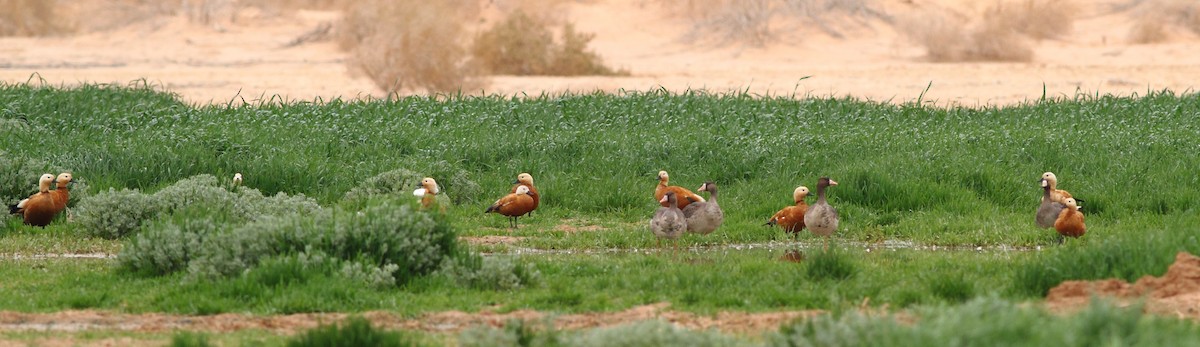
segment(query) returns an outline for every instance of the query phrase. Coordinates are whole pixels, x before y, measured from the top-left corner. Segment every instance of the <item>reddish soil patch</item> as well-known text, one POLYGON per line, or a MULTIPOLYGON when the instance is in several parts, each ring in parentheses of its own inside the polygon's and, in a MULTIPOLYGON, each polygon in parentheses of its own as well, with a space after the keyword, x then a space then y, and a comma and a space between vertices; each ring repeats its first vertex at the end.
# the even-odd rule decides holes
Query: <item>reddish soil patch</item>
POLYGON ((459 237, 459 240, 474 245, 513 245, 524 239, 523 237, 492 235, 486 235, 488 236, 470 237, 465 236, 459 237))
MULTIPOLYGON (((473 313, 454 311, 427 313, 416 319, 407 319, 388 312, 376 311, 360 314, 378 326, 388 329, 403 329, 454 333, 478 325, 503 326, 507 321, 515 319, 537 322, 549 320, 559 329, 575 329, 603 327, 654 319, 662 319, 688 329, 716 329, 729 333, 754 333, 772 330, 791 320, 818 315, 823 311, 782 311, 757 313, 735 312, 722 312, 712 316, 666 310, 668 302, 635 307, 617 312, 573 314, 556 314, 527 310, 499 313, 488 311, 473 313)), ((350 315, 342 313, 322 313, 264 316, 253 316, 241 314, 224 314, 205 316, 189 316, 151 313, 147 314, 128 314, 103 311, 85 310, 48 313, 0 312, 0 331, 57 331, 114 330, 144 332, 168 332, 178 330, 225 332, 253 329, 285 334, 291 334, 344 319, 350 315)))
POLYGON ((1149 312, 1187 318, 1200 319, 1200 258, 1184 252, 1180 252, 1173 263, 1162 277, 1144 276, 1132 284, 1120 280, 1112 279, 1093 281, 1067 281, 1051 289, 1046 297, 1046 305, 1054 312, 1070 312, 1087 306, 1092 296, 1115 298, 1119 303, 1126 304, 1138 299, 1145 299, 1145 309, 1149 312))

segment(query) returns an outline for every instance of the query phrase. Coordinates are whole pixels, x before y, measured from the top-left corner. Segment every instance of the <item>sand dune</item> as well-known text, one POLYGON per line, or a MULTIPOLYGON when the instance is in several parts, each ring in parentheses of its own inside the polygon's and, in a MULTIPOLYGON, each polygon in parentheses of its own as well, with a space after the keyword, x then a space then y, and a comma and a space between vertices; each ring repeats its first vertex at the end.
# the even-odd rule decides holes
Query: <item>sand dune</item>
MULTIPOLYGON (((766 46, 696 44, 683 39, 694 24, 651 0, 606 0, 564 3, 558 11, 581 31, 596 33, 590 46, 612 66, 629 69, 632 77, 549 77, 493 76, 483 92, 509 94, 599 90, 700 89, 779 95, 850 96, 880 101, 903 102, 914 100, 929 86, 923 100, 941 105, 1004 105, 1039 99, 1044 91, 1050 96, 1072 96, 1078 93, 1125 95, 1163 89, 1190 91, 1200 76, 1200 39, 1182 33, 1155 45, 1126 43, 1133 20, 1133 10, 1112 10, 1120 1, 1101 1, 1080 9, 1074 29, 1058 38, 1034 43, 1031 62, 928 63, 924 49, 902 36, 902 19, 921 20, 920 10, 945 7, 964 14, 978 12, 979 3, 965 0, 918 1, 880 0, 880 7, 896 19, 892 24, 874 20, 851 26, 839 37, 801 26, 790 27, 766 46)), ((141 79, 176 93, 189 102, 208 103, 265 99, 303 100, 385 96, 367 79, 350 72, 345 63, 347 56, 330 39, 291 46, 287 44, 327 23, 337 23, 338 11, 298 11, 288 16, 269 16, 258 13, 240 13, 236 21, 214 25, 200 25, 181 17, 162 17, 119 28, 64 37, 0 38, 0 80, 11 83, 37 79, 56 86, 86 82, 126 84, 141 79)))

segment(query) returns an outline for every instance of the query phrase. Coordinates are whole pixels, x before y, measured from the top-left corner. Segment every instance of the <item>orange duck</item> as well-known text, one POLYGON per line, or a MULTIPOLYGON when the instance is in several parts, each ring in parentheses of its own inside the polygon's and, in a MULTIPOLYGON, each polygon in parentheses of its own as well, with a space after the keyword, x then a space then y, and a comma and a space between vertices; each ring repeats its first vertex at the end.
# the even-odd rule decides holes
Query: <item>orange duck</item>
MULTIPOLYGON (((1078 207, 1074 198, 1066 198, 1063 203, 1064 207, 1054 224, 1055 230, 1062 236, 1077 238, 1085 234, 1086 228, 1084 221, 1084 217, 1082 213, 1078 211, 1078 207)), ((1063 240, 1060 237, 1060 242, 1063 240)))
POLYGON ((440 189, 436 181, 430 177, 425 177, 418 184, 418 188, 413 192, 415 196, 421 197, 420 201, 421 205, 421 210, 427 210, 436 205, 441 212, 445 212, 445 206, 441 205, 437 200, 437 196, 440 192, 440 189))
POLYGON ((1051 172, 1046 172, 1042 175, 1042 179, 1045 180, 1049 187, 1051 195, 1050 198, 1052 202, 1064 203, 1063 201, 1068 198, 1074 198, 1071 194, 1065 190, 1057 189, 1057 178, 1055 174, 1051 172))
POLYGON ((529 193, 533 200, 533 204, 531 212, 539 207, 540 200, 540 196, 536 188, 533 183, 533 177, 528 173, 522 173, 517 176, 517 180, 511 183, 515 185, 510 189, 510 193, 517 193, 517 191, 520 186, 524 186, 528 187, 529 193))
POLYGON ((793 196, 795 205, 785 207, 773 215, 769 221, 763 225, 775 226, 777 225, 787 232, 793 234, 798 234, 801 230, 805 228, 804 216, 808 208, 805 199, 809 192, 808 188, 804 186, 795 188, 793 196))
POLYGON ((70 185, 73 181, 73 177, 71 173, 62 173, 57 176, 55 189, 50 192, 54 203, 54 213, 56 214, 61 212, 65 209, 69 199, 69 189, 70 185))
POLYGON ((50 186, 56 177, 51 174, 43 174, 39 180, 39 192, 32 195, 28 198, 22 200, 17 204, 10 206, 10 213, 22 215, 25 224, 44 227, 49 224, 57 213, 54 209, 54 200, 50 191, 50 186))
POLYGON ((668 191, 676 193, 676 201, 677 205, 681 210, 693 202, 703 202, 705 199, 683 187, 675 186, 668 186, 669 177, 667 171, 660 171, 658 174, 659 183, 655 190, 655 199, 659 201, 662 207, 668 207, 668 203, 663 198, 668 191))
POLYGON ((518 217, 522 216, 532 211, 535 207, 535 201, 531 191, 528 186, 521 185, 516 188, 516 191, 505 196, 498 200, 487 209, 485 213, 495 212, 510 218, 510 228, 518 228, 517 221, 518 217))

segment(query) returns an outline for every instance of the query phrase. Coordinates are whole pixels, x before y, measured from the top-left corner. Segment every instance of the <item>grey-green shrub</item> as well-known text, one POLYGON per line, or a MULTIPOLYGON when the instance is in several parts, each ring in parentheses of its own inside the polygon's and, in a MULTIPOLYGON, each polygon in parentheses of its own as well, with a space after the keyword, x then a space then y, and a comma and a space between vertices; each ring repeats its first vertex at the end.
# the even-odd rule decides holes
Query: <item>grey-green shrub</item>
POLYGON ((484 257, 472 254, 466 254, 444 263, 442 269, 438 269, 440 274, 449 278, 462 286, 479 289, 500 290, 513 290, 538 283, 541 273, 531 264, 523 264, 509 257, 502 257, 496 256, 484 257))
POLYGON ((34 159, 16 157, 0 150, 0 202, 6 205, 13 204, 38 191, 38 180, 41 174, 52 172, 45 162, 34 159))
POLYGON ((620 325, 612 327, 594 329, 581 334, 571 341, 570 346, 622 346, 626 347, 645 346, 684 346, 691 347, 714 346, 732 346, 737 344, 737 340, 715 331, 697 331, 679 327, 666 321, 658 320, 649 320, 640 322, 620 325))
POLYGON ((1185 346, 1200 343, 1200 328, 1190 322, 1156 317, 1142 312, 1140 307, 1121 308, 1105 302, 1097 301, 1081 312, 1070 316, 1053 315, 1035 307, 991 297, 982 297, 954 306, 929 306, 915 310, 916 322, 900 323, 894 315, 874 315, 852 311, 839 315, 823 315, 794 322, 783 326, 778 334, 769 337, 769 345, 794 347, 809 346, 923 346, 938 345, 961 346, 1092 346, 1109 345, 1132 346, 1185 346))
POLYGON ((118 262, 122 268, 138 273, 161 275, 186 269, 188 264, 209 238, 229 228, 228 224, 211 216, 192 217, 169 220, 152 223, 142 232, 133 237, 122 249, 118 257, 118 262))
POLYGON ((529 322, 517 320, 510 320, 501 328, 486 326, 479 326, 466 330, 460 334, 458 342, 461 346, 625 346, 697 346, 735 346, 741 344, 737 339, 714 331, 697 331, 679 327, 671 323, 655 319, 575 332, 557 330, 548 323, 529 322))
POLYGON ((449 224, 438 215, 418 212, 410 205, 383 204, 369 207, 362 211, 323 211, 310 215, 295 215, 262 219, 239 227, 228 234, 204 244, 199 255, 189 263, 189 271, 194 275, 205 277, 225 277, 239 274, 255 266, 263 259, 276 255, 320 252, 339 262, 359 263, 344 268, 344 273, 372 278, 376 281, 390 277, 391 284, 402 284, 415 277, 426 275, 441 267, 443 261, 456 251, 455 235, 449 224))
POLYGON ((80 202, 76 219, 80 226, 80 231, 87 235, 111 239, 121 238, 135 231, 146 221, 157 216, 163 206, 150 196, 143 194, 136 189, 132 190, 128 189, 116 190, 111 188, 107 191, 96 194, 80 202))

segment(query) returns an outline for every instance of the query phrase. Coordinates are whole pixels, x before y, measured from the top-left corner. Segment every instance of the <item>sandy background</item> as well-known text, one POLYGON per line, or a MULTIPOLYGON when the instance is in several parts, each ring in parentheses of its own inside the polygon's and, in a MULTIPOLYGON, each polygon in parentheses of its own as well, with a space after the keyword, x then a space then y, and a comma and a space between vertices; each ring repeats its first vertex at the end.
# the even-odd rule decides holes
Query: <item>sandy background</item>
MULTIPOLYGON (((1044 89, 1049 96, 1073 96, 1079 93, 1143 94, 1148 90, 1192 91, 1200 77, 1200 38, 1178 29, 1164 42, 1134 45, 1126 40, 1135 12, 1120 6, 1131 1, 1091 1, 1079 7, 1073 29, 1057 38, 1034 43, 1034 56, 1030 62, 928 62, 923 48, 900 34, 905 20, 856 22, 836 38, 818 30, 792 30, 767 46, 697 44, 683 39, 694 24, 653 0, 594 0, 590 1, 562 1, 554 11, 582 31, 596 34, 590 46, 612 67, 629 69, 631 77, 540 77, 492 76, 482 92, 505 94, 603 90, 704 89, 721 92, 735 90, 774 95, 852 96, 880 101, 904 102, 916 99, 929 84, 924 101, 941 105, 1005 105, 1041 98, 1044 89)), ((284 14, 245 10, 230 17, 237 19, 203 24, 183 16, 162 16, 61 37, 0 37, 0 80, 8 83, 38 81, 60 86, 86 82, 127 84, 141 79, 174 92, 193 104, 265 99, 303 100, 386 96, 384 92, 346 66, 347 55, 331 38, 289 46, 289 42, 337 21, 341 12, 300 10, 284 14)), ((980 2, 965 0, 879 0, 878 9, 900 19, 920 18, 921 9, 942 8, 965 14, 979 12, 980 2)), ((485 10, 498 11, 493 0, 485 10)))

